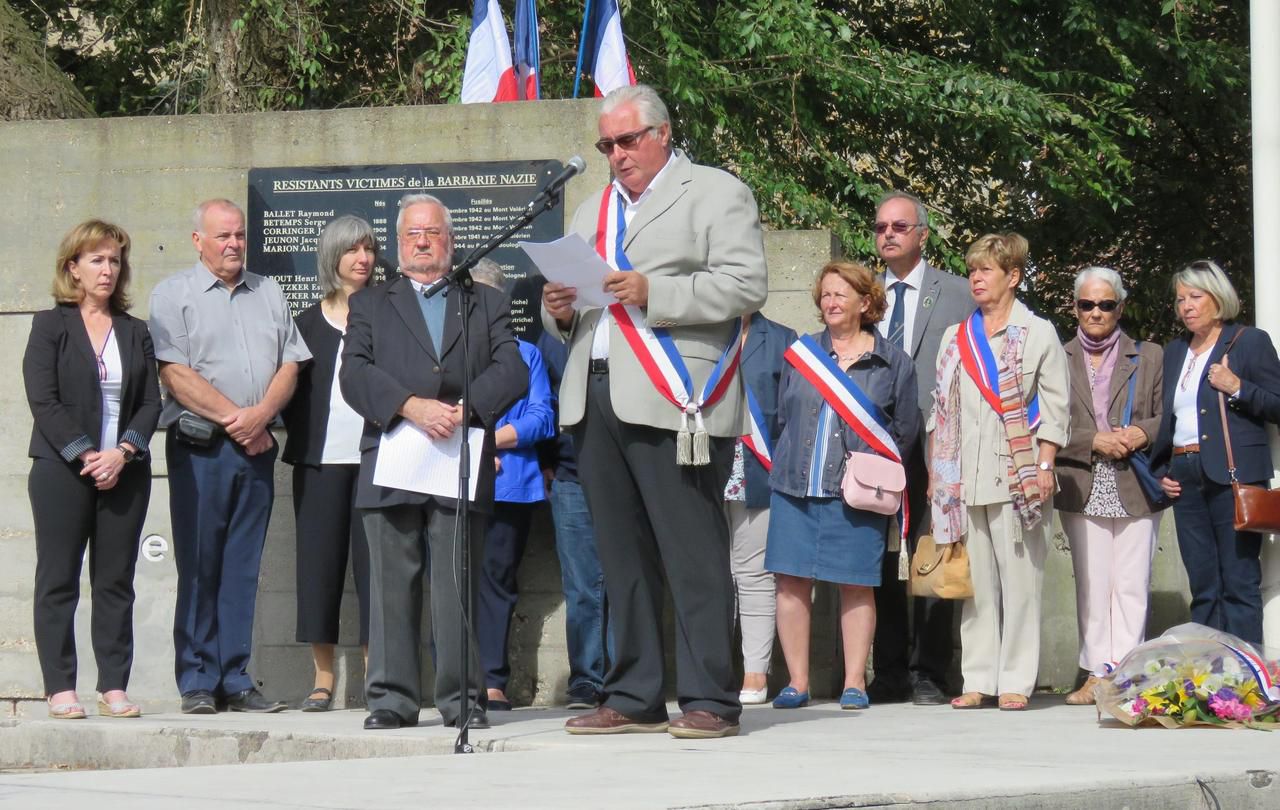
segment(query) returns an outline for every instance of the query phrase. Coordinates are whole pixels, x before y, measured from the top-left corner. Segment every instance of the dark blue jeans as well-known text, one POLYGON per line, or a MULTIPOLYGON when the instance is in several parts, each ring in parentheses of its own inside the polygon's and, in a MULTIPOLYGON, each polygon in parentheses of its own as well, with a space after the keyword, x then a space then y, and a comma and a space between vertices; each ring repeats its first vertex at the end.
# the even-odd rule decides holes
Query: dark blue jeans
POLYGON ((536 503, 499 502, 495 504, 486 530, 480 580, 476 601, 475 632, 486 688, 505 691, 510 677, 509 650, 509 630, 519 596, 517 574, 526 546, 532 518, 536 503))
POLYGON ((1256 532, 1239 532, 1234 529, 1234 502, 1232 488, 1212 481, 1204 475, 1199 454, 1175 455, 1168 476, 1181 484, 1182 492, 1173 504, 1179 548, 1190 585, 1192 621, 1236 635, 1246 641, 1258 644, 1262 642, 1262 602, 1260 593, 1261 569, 1259 559, 1262 537, 1256 532))
POLYGON ((175 669, 178 689, 183 695, 201 689, 226 697, 255 686, 248 672, 260 561, 274 495, 273 470, 278 448, 250 457, 227 437, 210 449, 193 448, 177 441, 170 431, 167 442, 171 516, 177 577, 177 593, 174 621, 175 669))
POLYGON ((566 635, 570 668, 569 691, 576 693, 590 689, 598 692, 602 689, 606 669, 607 625, 607 607, 603 575, 596 548, 592 522, 580 483, 557 480, 553 480, 550 498, 566 608, 566 635))

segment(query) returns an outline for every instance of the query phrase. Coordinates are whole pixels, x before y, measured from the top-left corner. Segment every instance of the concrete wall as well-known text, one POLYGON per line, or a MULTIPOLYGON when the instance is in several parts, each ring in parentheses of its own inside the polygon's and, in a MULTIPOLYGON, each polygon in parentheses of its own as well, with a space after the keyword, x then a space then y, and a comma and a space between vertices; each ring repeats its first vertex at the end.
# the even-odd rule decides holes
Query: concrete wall
MULTIPOLYGON (((12 460, 0 476, 0 636, 0 697, 16 712, 42 710, 24 702, 42 698, 42 686, 31 630, 31 591, 35 557, 26 482, 30 414, 22 391, 20 366, 33 312, 51 305, 48 289, 56 245, 64 231, 85 218, 98 215, 121 223, 133 237, 135 315, 146 316, 148 294, 156 281, 193 263, 189 216, 195 202, 216 195, 245 202, 248 169, 257 166, 303 166, 565 158, 578 152, 589 156, 587 174, 568 187, 569 210, 605 183, 608 167, 586 146, 596 138, 594 101, 546 101, 535 104, 463 105, 222 116, 200 116, 0 124, 1 243, 9 247, 0 258, 0 390, 0 457, 12 460)), ((308 649, 294 642, 294 538, 289 467, 277 468, 277 498, 262 565, 253 671, 267 696, 297 700, 308 690, 311 676, 308 649)), ((513 626, 511 696, 519 702, 552 702, 563 692, 567 675, 558 566, 546 512, 539 515, 521 573, 522 597, 513 626)), ((175 706, 170 633, 174 595, 172 552, 138 563, 135 662, 131 694, 153 711, 175 706)), ((804 332, 816 325, 808 292, 813 273, 834 251, 827 232, 786 232, 767 235, 772 287, 765 313, 804 332)), ((1075 626, 1069 561, 1059 548, 1050 558, 1042 678, 1047 685, 1066 686, 1074 673, 1075 626)), ((1157 564, 1157 625, 1166 626, 1185 615, 1185 586, 1171 541, 1164 542, 1157 564)), ((337 703, 361 702, 361 673, 353 595, 344 609, 337 703)), ((822 590, 814 658, 814 683, 838 686, 839 654, 835 647, 832 595, 822 590)), ((171 536, 163 442, 156 439, 153 499, 143 535, 171 536)), ((91 694, 95 672, 88 636, 88 579, 86 574, 77 618, 81 697, 91 694)))

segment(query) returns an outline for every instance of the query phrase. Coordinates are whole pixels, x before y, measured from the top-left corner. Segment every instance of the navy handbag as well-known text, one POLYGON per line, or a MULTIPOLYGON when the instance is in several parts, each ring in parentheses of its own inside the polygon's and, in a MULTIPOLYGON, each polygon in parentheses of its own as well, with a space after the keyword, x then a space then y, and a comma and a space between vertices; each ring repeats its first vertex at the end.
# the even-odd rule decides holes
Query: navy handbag
MULTIPOLYGON (((1160 510, 1171 506, 1173 502, 1164 492, 1159 480, 1151 472, 1149 453, 1145 449, 1133 452, 1129 458, 1130 466, 1136 476, 1140 486, 1154 510, 1160 510)), ((1123 426, 1127 427, 1131 424, 1134 398, 1138 373, 1136 367, 1128 382, 1128 393, 1123 418, 1123 426)), ((1136 356, 1134 362, 1135 367, 1139 364, 1136 356)))

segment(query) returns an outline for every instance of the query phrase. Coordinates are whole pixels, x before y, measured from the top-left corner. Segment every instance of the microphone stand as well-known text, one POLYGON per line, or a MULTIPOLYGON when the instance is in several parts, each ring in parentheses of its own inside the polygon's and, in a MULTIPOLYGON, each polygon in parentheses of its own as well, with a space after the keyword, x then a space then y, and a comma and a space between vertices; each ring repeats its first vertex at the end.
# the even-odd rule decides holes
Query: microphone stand
POLYGON ((471 617, 472 598, 470 580, 471 561, 470 546, 471 525, 469 503, 470 449, 466 431, 470 428, 471 380, 469 356, 469 319, 471 290, 474 283, 471 272, 478 262, 539 216, 560 204, 563 190, 563 185, 546 189, 530 202, 522 214, 503 230, 475 249, 458 265, 422 293, 427 300, 451 287, 456 289, 460 295, 462 364, 463 368, 461 407, 463 415, 463 435, 460 448, 455 542, 460 548, 457 576, 461 603, 461 645, 460 660, 461 703, 458 718, 459 733, 454 746, 454 754, 475 752, 469 741, 471 715, 469 673, 469 660, 471 652, 471 617))

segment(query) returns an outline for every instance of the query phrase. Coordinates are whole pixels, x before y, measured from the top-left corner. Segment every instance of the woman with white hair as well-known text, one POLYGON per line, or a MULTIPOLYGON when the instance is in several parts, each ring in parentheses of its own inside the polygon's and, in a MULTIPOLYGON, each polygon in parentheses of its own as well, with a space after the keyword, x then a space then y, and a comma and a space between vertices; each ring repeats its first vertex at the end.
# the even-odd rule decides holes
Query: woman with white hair
POLYGON ((346 214, 325 225, 317 244, 317 278, 323 297, 296 317, 297 328, 314 356, 300 371, 294 396, 282 415, 289 435, 282 459, 293 466, 293 497, 296 519, 297 641, 311 643, 314 668, 313 690, 301 704, 301 711, 318 712, 330 710, 333 701, 335 648, 339 638, 340 608, 349 560, 359 603, 359 640, 367 658, 369 607, 368 586, 369 552, 360 514, 353 506, 360 463, 359 445, 365 421, 347 403, 337 385, 350 296, 369 285, 375 274, 379 243, 368 221, 346 214))
POLYGON ((1150 445, 1160 423, 1162 410, 1162 348, 1150 342, 1136 342, 1119 327, 1127 292, 1119 274, 1110 268, 1090 267, 1078 273, 1074 285, 1077 334, 1065 347, 1070 377, 1070 441, 1057 455, 1058 494, 1056 502, 1070 547, 1076 588, 1080 667, 1090 673, 1082 686, 1067 696, 1067 704, 1092 705, 1099 678, 1095 674, 1107 663, 1117 661, 1144 640, 1151 562, 1160 516, 1157 505, 1145 490, 1138 471, 1146 460, 1133 454, 1150 445))
POLYGON ((1267 486, 1274 473, 1265 423, 1280 423, 1280 361, 1271 338, 1262 330, 1233 323, 1240 312, 1240 298, 1221 268, 1213 262, 1201 260, 1188 265, 1173 277, 1176 313, 1188 332, 1165 346, 1163 416, 1152 450, 1152 469, 1162 475, 1161 485, 1173 502, 1179 548, 1191 588, 1191 620, 1256 643, 1262 643, 1260 533, 1235 530, 1232 481, 1267 486), (1228 449, 1234 458, 1234 468, 1229 468, 1228 449), (1226 422, 1230 448, 1223 433, 1226 422), (1225 415, 1218 403, 1226 401, 1225 415))

